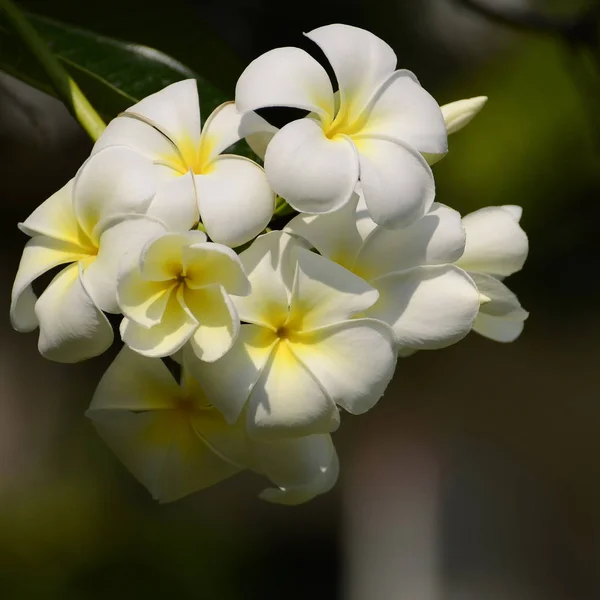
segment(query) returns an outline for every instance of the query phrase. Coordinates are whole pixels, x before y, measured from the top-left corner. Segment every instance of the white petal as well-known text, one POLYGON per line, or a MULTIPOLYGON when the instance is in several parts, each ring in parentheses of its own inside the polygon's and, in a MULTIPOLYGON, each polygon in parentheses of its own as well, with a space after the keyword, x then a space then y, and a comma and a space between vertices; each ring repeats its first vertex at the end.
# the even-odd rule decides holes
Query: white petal
POLYGON ((483 336, 498 342, 507 343, 512 342, 519 337, 524 328, 524 321, 490 315, 480 312, 473 325, 473 330, 483 336))
POLYGON ((471 273, 471 276, 476 284, 480 294, 484 296, 486 300, 481 306, 480 312, 490 315, 510 318, 514 320, 524 321, 529 314, 521 306, 516 295, 499 280, 489 275, 477 273, 471 273))
POLYGON ((217 285, 213 285, 196 290, 186 289, 184 296, 187 307, 195 317, 199 324, 191 340, 192 347, 197 357, 206 362, 215 362, 230 350, 236 339, 240 328, 239 318, 231 300, 222 287, 217 285))
POLYGON ((407 70, 398 70, 378 89, 367 110, 367 120, 361 131, 361 135, 383 136, 408 144, 420 152, 439 154, 447 153, 447 132, 442 112, 437 102, 427 91, 423 89, 414 75, 407 70))
POLYGON ((480 96, 472 98, 460 100, 444 105, 441 108, 448 134, 454 133, 465 127, 480 111, 488 100, 487 96, 480 96))
POLYGON ((221 155, 211 163, 209 172, 195 177, 200 216, 209 236, 213 241, 233 247, 239 246, 257 236, 267 225, 273 214, 275 206, 275 197, 262 168, 252 161, 241 156, 221 155))
POLYGON ((359 168, 355 149, 349 139, 342 135, 336 136, 332 139, 327 138, 319 123, 309 118, 294 121, 286 125, 275 134, 268 147, 265 156, 265 171, 269 182, 275 191, 299 212, 318 213, 327 213, 338 209, 350 200, 358 180, 359 168))
POLYGON ((146 214, 155 217, 164 223, 170 231, 179 232, 187 232, 197 223, 199 219, 194 178, 193 172, 189 171, 182 175, 162 166, 162 170, 171 176, 167 180, 166 176, 158 186, 157 191, 149 205, 146 214))
POLYGON ((155 499, 161 502, 171 502, 194 492, 211 486, 237 473, 238 469, 217 456, 195 432, 188 417, 180 411, 170 410, 161 410, 138 413, 99 410, 88 413, 98 433, 136 479, 146 487, 155 499))
POLYGON ((133 268, 119 275, 117 291, 117 302, 120 310, 127 318, 144 327, 148 328, 160 323, 162 319, 168 302, 177 284, 175 281, 151 281, 142 277, 139 269, 133 268))
POLYGON ((199 101, 196 80, 189 79, 169 85, 160 91, 149 96, 125 111, 132 115, 140 115, 145 120, 150 121, 152 126, 159 130, 175 144, 189 165, 195 162, 200 143, 200 130, 201 126, 199 101))
POLYGON ((380 83, 393 72, 396 66, 396 55, 390 46, 372 33, 360 28, 339 24, 334 24, 315 29, 305 35, 319 45, 333 68, 339 87, 342 107, 347 106, 351 122, 358 116, 380 83))
POLYGON ((364 280, 337 264, 312 252, 297 248, 297 270, 290 305, 289 323, 292 328, 305 331, 346 320, 369 308, 377 301, 378 292, 364 280))
POLYGON ((253 388, 248 402, 247 421, 248 435, 255 439, 272 440, 332 432, 339 427, 339 414, 334 402, 327 395, 316 379, 296 357, 287 342, 283 341, 276 346, 260 377, 253 388))
POLYGON ((354 194, 353 198, 344 206, 335 212, 323 215, 312 215, 300 214, 293 218, 284 229, 288 232, 300 236, 308 241, 323 256, 345 267, 350 269, 354 263, 354 259, 362 244, 362 238, 357 228, 357 209, 358 195, 354 194))
POLYGON ((239 257, 230 247, 208 242, 199 242, 183 248, 183 260, 187 286, 194 289, 215 284, 221 285, 229 294, 246 295, 250 292, 250 285, 239 257))
POLYGON ((161 359, 145 357, 124 346, 103 375, 94 393, 93 399, 87 412, 89 417, 91 412, 106 410, 117 411, 144 411, 176 408, 181 394, 179 386, 161 359))
POLYGON ((361 414, 373 407, 382 396, 393 375, 396 364, 396 346, 393 332, 388 325, 373 319, 357 319, 347 321, 295 336, 291 342, 293 352, 297 356, 316 378, 332 400, 354 414, 361 414))
POLYGON ((479 309, 479 294, 473 282, 465 272, 452 265, 420 267, 382 277, 372 282, 380 292, 380 298, 377 304, 367 312, 368 316, 381 320, 392 326, 398 345, 421 349, 434 349, 444 347, 457 342, 469 332, 479 309))
POLYGON ((356 225, 363 242, 367 237, 377 226, 377 225, 372 219, 369 214, 368 208, 364 198, 364 195, 360 181, 356 188, 356 192, 358 195, 358 200, 356 216, 356 225))
POLYGON ((139 325, 125 317, 121 323, 120 331, 123 341, 131 348, 142 355, 150 357, 163 357, 171 355, 180 349, 190 338, 199 324, 182 306, 183 301, 180 294, 173 293, 170 297, 160 323, 149 328, 139 325))
POLYGON ((354 139, 359 153, 360 167, 360 180, 364 196, 371 218, 380 226, 393 229, 407 226, 427 213, 433 202, 435 195, 435 186, 432 172, 423 157, 409 146, 387 140, 374 138, 354 139))
POLYGON ((242 321, 260 324, 275 330, 284 323, 288 316, 289 308, 288 291, 292 285, 295 272, 295 245, 290 236, 278 231, 274 231, 257 238, 250 247, 240 254, 240 259, 251 283, 252 293, 247 296, 234 298, 234 302, 242 321))
POLYGON ((467 237, 465 250, 463 255, 457 264, 469 271, 479 272, 502 276, 507 276, 521 269, 528 254, 528 239, 515 217, 517 211, 513 208, 498 207, 485 207, 463 217, 463 225, 467 237))
POLYGON ((200 148, 200 163, 209 162, 228 148, 244 137, 245 133, 242 128, 242 121, 247 119, 248 125, 252 122, 258 123, 258 119, 262 119, 253 113, 245 114, 237 111, 234 102, 227 102, 217 107, 211 114, 206 121, 202 130, 200 148), (251 118, 253 114, 255 119, 251 118))
POLYGON ((512 215, 516 222, 519 222, 522 216, 523 208, 517 205, 504 205, 500 207, 507 211, 512 215))
POLYGON ((253 446, 253 452, 260 469, 279 489, 268 489, 262 492, 260 497, 268 501, 284 504, 292 505, 304 502, 321 493, 325 493, 334 485, 338 472, 337 454, 329 435, 313 435, 300 438, 271 442, 256 442, 253 446))
POLYGON ((459 259, 463 252, 465 244, 465 236, 460 215, 457 211, 443 205, 435 203, 426 215, 409 226, 400 230, 390 230, 378 227, 366 239, 355 261, 354 270, 368 280, 390 273, 404 270, 416 266, 452 263, 459 259))
POLYGON ((264 119, 254 112, 245 113, 241 125, 241 131, 244 135, 246 141, 254 153, 263 160, 268 146, 278 129, 278 128, 270 124, 264 119))
POLYGON ((39 322, 40 332, 38 347, 41 354, 47 358, 60 362, 71 363, 81 361, 99 355, 109 348, 113 340, 113 332, 110 324, 103 313, 98 309, 87 290, 81 274, 79 265, 74 263, 61 271, 52 281, 35 304, 35 313, 39 322))
POLYGON ((58 240, 43 236, 38 236, 28 241, 24 249, 12 289, 10 313, 11 324, 17 331, 26 332, 34 330, 38 324, 34 311, 34 306, 37 299, 31 287, 32 282, 45 272, 59 265, 71 262, 75 262, 89 257, 78 247, 58 240))
POLYGON ((224 416, 228 423, 232 424, 236 422, 253 388, 260 376, 268 359, 276 340, 273 332, 260 326, 252 325, 242 325, 237 339, 231 350, 216 362, 208 363, 199 360, 187 345, 184 352, 184 365, 200 385, 212 403, 224 416))
POLYGON ((122 146, 112 146, 93 155, 85 162, 76 175, 73 194, 74 208, 79 224, 90 238, 95 239, 94 227, 103 219, 119 213, 142 213, 146 211, 157 188, 155 172, 151 161, 129 148, 122 146))
POLYGON ((286 47, 269 51, 251 62, 239 78, 236 86, 235 99, 237 109, 241 112, 255 111, 257 108, 283 106, 299 108, 320 114, 325 120, 333 115, 333 91, 328 75, 321 65, 302 49, 286 47))
POLYGON ((73 179, 39 206, 23 223, 19 224, 19 228, 28 235, 32 237, 39 235, 47 236, 80 247, 83 251, 88 252, 93 249, 93 244, 78 225, 73 206, 73 187, 74 181, 73 179))
POLYGON ((106 312, 116 313, 120 312, 117 300, 117 288, 119 269, 125 269, 127 264, 136 264, 138 260, 142 249, 148 241, 164 233, 166 228, 160 221, 143 215, 130 214, 117 216, 109 218, 100 223, 98 227, 99 241, 98 255, 86 270, 84 276, 88 288, 98 306, 106 312))

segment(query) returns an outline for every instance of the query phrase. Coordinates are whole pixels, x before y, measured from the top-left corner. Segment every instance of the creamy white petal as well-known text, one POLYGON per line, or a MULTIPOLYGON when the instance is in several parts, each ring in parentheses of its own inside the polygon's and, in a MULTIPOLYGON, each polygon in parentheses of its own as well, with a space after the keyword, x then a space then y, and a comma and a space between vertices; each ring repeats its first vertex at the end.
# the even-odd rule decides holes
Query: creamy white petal
POLYGON ((247 427, 249 436, 255 439, 270 440, 332 432, 339 427, 339 413, 334 403, 316 379, 294 354, 287 342, 281 341, 274 349, 260 377, 253 388, 248 401, 247 418, 247 427))
POLYGON ((206 242, 199 242, 183 248, 183 261, 185 269, 187 287, 196 289, 205 286, 216 284, 221 285, 230 294, 245 295, 250 292, 250 284, 238 255, 230 248, 224 245, 206 242))
POLYGON ((291 342, 293 352, 297 356, 316 378, 332 400, 353 414, 361 414, 373 407, 382 396, 393 375, 396 364, 396 346, 393 332, 387 324, 373 319, 354 319, 296 335, 291 342))
MULTIPOLYGON (((241 127, 245 114, 237 111, 234 102, 227 102, 217 107, 211 114, 206 121, 202 129, 200 145, 200 163, 209 162, 225 150, 244 137, 244 133, 241 127)), ((254 115, 259 119, 258 115, 254 115)))
POLYGON ((377 304, 367 312, 368 316, 384 321, 393 328, 398 345, 420 349, 434 349, 448 346, 462 339, 470 330, 479 309, 479 292, 471 279, 463 270, 451 265, 419 267, 382 277, 372 282, 380 292, 380 298, 377 304))
POLYGON ((200 385, 213 404, 224 416, 228 423, 232 424, 236 422, 253 388, 260 376, 266 364, 276 340, 274 332, 256 325, 242 325, 237 339, 231 350, 216 362, 210 363, 199 361, 188 344, 184 350, 184 365, 200 385))
POLYGON ((119 213, 142 213, 146 211, 156 191, 157 185, 152 162, 128 147, 120 146, 111 146, 93 155, 85 162, 76 175, 73 193, 74 208, 79 224, 90 238, 95 239, 94 227, 103 219, 119 213))
POLYGON ((517 205, 503 205, 500 207, 507 211, 512 215, 516 222, 519 222, 522 216, 523 208, 517 205))
POLYGON ((286 125, 275 134, 268 147, 265 156, 265 171, 269 182, 277 194, 284 198, 291 206, 300 212, 317 213, 327 213, 339 209, 350 200, 357 182, 359 173, 359 164, 355 149, 347 137, 339 135, 331 139, 326 136, 319 123, 309 118, 294 121, 286 125))
POLYGON ((40 328, 38 347, 41 354, 48 359, 68 363, 78 362, 99 355, 109 348, 113 340, 113 332, 110 323, 94 302, 86 287, 82 277, 80 264, 74 263, 62 270, 52 281, 41 295, 35 306, 35 312, 40 328))
POLYGON ((364 196, 371 218, 380 226, 393 229, 408 226, 428 212, 434 200, 435 194, 435 185, 432 173, 424 158, 412 147, 388 140, 375 138, 363 138, 354 140, 358 150, 360 163, 360 180, 364 196))
POLYGON ((480 96, 472 98, 460 100, 444 105, 441 108, 448 134, 454 133, 460 130, 470 123, 473 118, 477 115, 486 103, 488 98, 485 96, 480 96))
POLYGON ((198 322, 198 326, 190 341, 195 354, 200 359, 207 362, 213 362, 219 359, 231 349, 239 333, 240 323, 238 315, 233 303, 223 288, 217 284, 195 290, 185 289, 184 296, 186 305, 198 322))
POLYGON ((196 81, 192 78, 172 84, 149 96, 127 110, 127 114, 139 115, 145 120, 150 121, 152 125, 173 141, 189 165, 195 163, 200 143, 200 132, 201 126, 199 101, 196 81))
POLYGON ((275 134, 279 129, 271 124, 254 112, 246 112, 243 117, 240 129, 253 152, 260 158, 264 160, 267 147, 275 134))
POLYGON ((305 331, 347 320, 374 305, 379 295, 376 289, 355 274, 323 257, 301 248, 297 248, 297 269, 290 304, 290 315, 288 323, 293 329, 305 331))
POLYGON ((497 206, 484 208, 469 214, 463 217, 463 225, 467 237, 465 251, 457 264, 469 271, 479 272, 502 276, 507 276, 520 270, 524 263, 528 253, 528 238, 515 217, 516 209, 497 206))
POLYGON ((518 338, 524 329, 524 321, 520 320, 513 320, 508 318, 490 315, 480 312, 473 325, 473 330, 483 336, 491 339, 497 342, 506 343, 512 342, 518 338))
POLYGON ((306 52, 298 48, 285 47, 272 50, 260 56, 248 65, 238 80, 235 92, 235 101, 237 109, 241 112, 253 111, 259 108, 280 106, 295 107, 317 113, 326 120, 333 116, 333 90, 328 75, 322 66, 306 52))
POLYGON ((144 215, 129 214, 131 215, 117 215, 104 220, 98 225, 99 245, 98 254, 96 258, 85 271, 84 277, 89 290, 98 306, 106 312, 115 313, 120 312, 117 300, 117 288, 119 271, 137 263, 143 247, 150 240, 164 233, 166 229, 165 225, 157 220, 144 215))
POLYGON ((480 312, 490 315, 495 316, 507 317, 512 319, 521 321, 527 319, 528 313, 521 306, 516 295, 505 285, 497 279, 489 275, 478 273, 471 273, 470 275, 477 286, 479 293, 485 297, 486 301, 481 305, 480 312))
POLYGON ((339 87, 342 110, 347 110, 351 121, 357 117, 375 91, 378 85, 395 70, 397 60, 395 53, 389 45, 373 34, 363 29, 341 24, 334 24, 317 28, 305 35, 319 45, 333 68, 339 87))
POLYGON ((308 241, 323 256, 350 269, 354 263, 354 259, 362 244, 362 238, 357 228, 357 209, 358 195, 354 194, 351 200, 344 206, 335 212, 323 215, 312 215, 300 214, 293 218, 284 229, 288 232, 300 236, 308 241))
POLYGON ((368 280, 390 273, 404 270, 415 266, 453 263, 461 257, 465 246, 465 236, 460 215, 456 210, 434 202, 430 211, 411 225, 400 230, 390 230, 379 227, 367 237, 354 263, 354 270, 368 280))
POLYGON ((416 78, 410 71, 400 70, 392 74, 379 89, 369 105, 365 124, 361 130, 361 135, 381 135, 408 144, 420 152, 439 154, 447 153, 447 132, 441 109, 436 101, 420 84, 416 78))
POLYGON ((68 243, 44 236, 37 236, 27 242, 23 252, 13 286, 11 296, 10 316, 12 325, 17 331, 26 332, 34 330, 38 325, 34 310, 35 303, 37 299, 31 287, 32 282, 45 272, 59 265, 88 258, 87 254, 81 252, 81 248, 68 243))
POLYGON ((378 226, 372 219, 369 214, 368 208, 364 198, 364 195, 360 181, 356 188, 356 192, 358 195, 358 200, 356 216, 356 227, 363 241, 367 238, 367 236, 378 226))
POLYGON ((235 247, 243 244, 255 237, 266 227, 273 214, 275 206, 275 196, 261 167, 252 161, 241 156, 221 155, 211 162, 209 171, 201 175, 196 175, 195 179, 199 209, 202 221, 212 241, 235 247))
POLYGON ((182 307, 183 301, 181 293, 171 294, 160 323, 149 328, 142 326, 127 318, 122 319, 120 330, 121 336, 124 342, 131 348, 142 355, 150 357, 163 357, 171 355, 180 349, 190 338, 198 326, 198 322, 182 307))

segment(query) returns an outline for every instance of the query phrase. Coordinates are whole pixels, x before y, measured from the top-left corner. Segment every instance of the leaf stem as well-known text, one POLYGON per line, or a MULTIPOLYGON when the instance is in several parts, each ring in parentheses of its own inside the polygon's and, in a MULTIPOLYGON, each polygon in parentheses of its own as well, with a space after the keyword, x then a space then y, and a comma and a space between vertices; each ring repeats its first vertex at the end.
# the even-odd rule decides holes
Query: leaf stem
POLYGON ((11 0, 0 0, 0 7, 5 13, 11 25, 23 40, 29 49, 47 73, 58 96, 65 103, 67 107, 91 138, 95 141, 105 129, 106 125, 85 96, 77 84, 69 75, 28 20, 11 0))

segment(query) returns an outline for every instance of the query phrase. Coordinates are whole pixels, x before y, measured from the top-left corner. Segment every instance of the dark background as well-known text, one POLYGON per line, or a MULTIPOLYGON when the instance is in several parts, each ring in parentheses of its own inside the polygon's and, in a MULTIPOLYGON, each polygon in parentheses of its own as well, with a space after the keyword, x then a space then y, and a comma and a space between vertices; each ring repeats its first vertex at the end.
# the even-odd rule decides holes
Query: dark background
MULTIPOLYGON (((80 365, 60 365, 43 360, 36 350, 36 334, 20 335, 10 329, 8 314, 10 290, 25 239, 15 225, 73 175, 92 146, 59 103, 4 76, 0 80, 0 183, 3 287, 0 356, 0 595, 1 599, 228 599, 472 600, 592 600, 600 597, 600 468, 599 317, 600 157, 598 46, 590 28, 569 38, 557 31, 531 31, 486 19, 459 0, 264 1, 192 2, 31 0, 20 5, 116 38, 151 45, 181 60, 233 96, 235 82, 245 64, 263 51, 282 45, 306 45, 300 32, 337 21, 370 29, 395 47, 400 67, 412 69, 441 104, 473 95, 489 95, 489 103, 468 128, 450 137, 450 154, 434 168, 439 200, 465 213, 487 205, 516 204, 524 206, 523 226, 530 237, 531 252, 524 270, 507 281, 531 314, 522 337, 512 345, 497 344, 472 334, 451 349, 420 353, 401 362, 395 380, 378 407, 360 418, 347 417, 335 438, 342 464, 340 482, 330 494, 298 508, 272 506, 255 499, 265 481, 247 474, 171 505, 157 506, 100 441, 84 415, 97 381, 117 350, 80 365)), ((566 21, 595 2, 571 1, 486 0, 500 10, 527 8, 566 21)), ((544 29, 536 19, 527 28, 544 29)))

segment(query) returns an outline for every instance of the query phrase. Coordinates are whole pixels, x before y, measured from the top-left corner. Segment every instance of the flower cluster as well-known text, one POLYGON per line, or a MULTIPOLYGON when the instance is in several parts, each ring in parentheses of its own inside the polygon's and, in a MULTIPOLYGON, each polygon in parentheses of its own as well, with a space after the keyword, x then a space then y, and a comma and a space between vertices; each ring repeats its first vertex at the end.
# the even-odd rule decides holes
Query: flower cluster
POLYGON ((454 344, 473 330, 496 341, 514 341, 528 316, 502 279, 522 268, 529 247, 519 223, 521 211, 517 206, 487 207, 461 218, 455 210, 437 202, 431 165, 447 152, 447 135, 466 125, 484 104, 485 98, 463 100, 440 108, 410 71, 396 69, 396 55, 386 43, 365 30, 333 24, 307 33, 328 59, 339 88, 336 92, 324 68, 305 51, 291 47, 271 50, 251 63, 239 78, 234 101, 219 106, 201 126, 198 92, 193 79, 176 83, 134 105, 111 122, 74 178, 36 209, 20 227, 28 237, 12 292, 11 321, 18 332, 39 329, 39 352, 49 359, 72 363, 99 355, 113 344, 114 330, 106 314, 122 315, 119 331, 124 346, 100 381, 87 414, 102 437, 132 473, 159 501, 172 501, 250 468, 273 482, 261 497, 274 502, 297 504, 329 490, 338 478, 338 460, 330 435, 339 427, 343 412, 362 414, 378 403, 392 377, 399 356, 454 344), (254 111, 270 107, 297 107, 307 112, 278 130, 254 111), (32 289, 36 279, 56 266, 62 267, 38 298, 32 289), (244 138, 256 154, 255 161, 230 152, 244 138), (290 221, 280 215, 297 213, 290 221))

